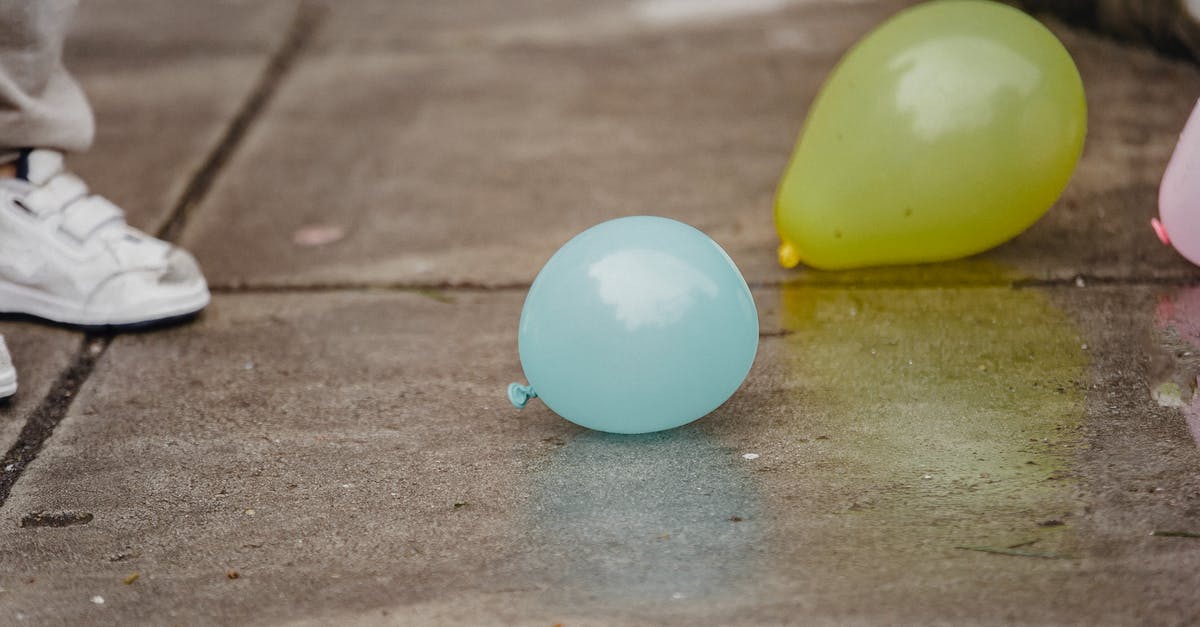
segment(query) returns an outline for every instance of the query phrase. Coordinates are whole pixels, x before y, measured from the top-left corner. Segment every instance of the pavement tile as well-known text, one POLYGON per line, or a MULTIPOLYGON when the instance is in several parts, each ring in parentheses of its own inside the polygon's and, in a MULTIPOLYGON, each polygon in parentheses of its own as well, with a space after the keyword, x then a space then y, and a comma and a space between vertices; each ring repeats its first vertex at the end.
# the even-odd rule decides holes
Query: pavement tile
MULTIPOLYGON (((520 11, 489 29, 457 9, 430 12, 424 38, 447 32, 448 41, 416 44, 403 39, 405 8, 389 19, 356 3, 334 10, 321 40, 299 66, 184 235, 218 285, 392 284, 437 286, 447 284, 526 285, 557 246, 588 226, 618 216, 649 213, 675 217, 703 229, 727 249, 751 282, 891 283, 898 273, 891 269, 847 273, 785 272, 774 264, 773 190, 812 96, 843 50, 897 7, 893 2, 831 7, 822 3, 721 20, 650 23, 632 13, 599 21, 555 16, 523 22, 520 11), (333 234, 319 246, 297 244, 312 228, 333 234), (345 23, 359 24, 364 14, 377 24, 359 39, 345 23), (463 43, 455 33, 480 32, 463 43)), ((939 283, 1075 278, 1200 277, 1200 272, 1158 242, 1146 224, 1155 211, 1156 184, 1200 85, 1196 68, 1055 25, 1077 59, 1089 93, 1091 134, 1075 178, 1061 202, 1039 224, 1009 244, 965 262, 899 271, 904 276, 920 273, 939 283)))
MULTIPOLYGON (((510 532, 502 515, 520 496, 499 486, 553 445, 541 440, 568 430, 561 423, 534 430, 535 418, 500 420, 490 413, 506 403, 502 378, 516 375, 515 337, 511 333, 521 302, 514 293, 503 308, 468 297, 455 306, 425 295, 219 298, 199 323, 158 333, 119 336, 38 464, 50 474, 39 480, 27 473, 4 511, 5 527, 35 538, 16 526, 21 515, 33 510, 83 509, 96 515, 93 524, 65 529, 37 529, 66 540, 81 532, 90 539, 81 580, 50 573, 75 558, 35 539, 4 557, 25 560, 29 576, 63 596, 62 617, 96 621, 96 609, 142 621, 212 603, 203 613, 218 622, 244 622, 265 595, 288 600, 270 611, 277 616, 316 612, 324 606, 352 607, 381 599, 419 599, 455 585, 458 563, 482 567, 500 555, 499 538, 510 532), (268 572, 285 572, 318 584, 306 601, 299 596, 268 572), (449 353, 437 329, 462 329, 449 353), (89 451, 102 457, 96 466, 75 464, 89 451), (494 556, 462 553, 491 543, 494 556), (127 588, 120 580, 137 570, 140 582, 127 588), (102 609, 88 601, 96 593, 109 600, 102 609)), ((12 595, 2 596, 7 619, 27 606, 12 595)), ((10 588, 27 580, 6 580, 0 587, 10 588)))
POLYGON ((832 41, 843 40, 855 26, 868 27, 882 12, 893 11, 914 3, 907 0, 865 0, 848 4, 834 0, 758 0, 696 3, 685 0, 603 0, 515 0, 498 6, 468 1, 440 2, 437 6, 399 5, 382 0, 356 0, 338 3, 314 44, 317 51, 404 51, 477 48, 499 44, 587 42, 612 44, 617 40, 675 30, 705 29, 718 22, 739 23, 752 30, 762 30, 763 17, 786 13, 803 22, 839 23, 840 28, 829 28, 794 30, 791 24, 767 33, 775 43, 788 48, 821 49, 832 41))
POLYGON ((79 63, 83 67, 120 67, 128 64, 143 65, 190 59, 205 55, 216 56, 246 54, 255 55, 272 52, 283 38, 299 0, 274 0, 197 3, 184 0, 89 0, 78 7, 67 42, 66 53, 71 64, 79 63))
POLYGON ((606 437, 574 427, 535 402, 520 413, 506 405, 504 384, 521 378, 514 339, 523 291, 439 293, 359 292, 221 296, 198 323, 154 334, 118 336, 43 455, 25 474, 0 516, 1 616, 49 622, 251 621, 377 622, 381 621, 747 624, 778 623, 803 615, 815 624, 964 622, 991 616, 1004 623, 1134 622, 1150 611, 1165 622, 1184 622, 1199 610, 1190 577, 1200 563, 1200 546, 1186 538, 1149 536, 1155 529, 1190 531, 1200 489, 1193 470, 1200 462, 1183 410, 1153 402, 1157 381, 1194 382, 1195 369, 1180 347, 1200 338, 1185 322, 1198 301, 1192 291, 1157 288, 963 288, 879 289, 797 285, 756 290, 764 336, 747 385, 713 415, 686 428, 644 437, 606 437), (38 511, 89 511, 92 523, 64 528, 20 528, 21 515, 38 511))
POLYGON ((161 227, 189 181, 202 164, 253 87, 270 56, 286 34, 296 3, 288 0, 247 3, 213 3, 98 0, 81 4, 68 40, 65 63, 79 79, 94 108, 97 125, 96 142, 91 151, 70 157, 70 166, 88 181, 93 189, 125 208, 131 223, 152 232, 161 227))
POLYGON ((319 50, 353 50, 357 51, 421 49, 448 46, 469 46, 487 42, 496 31, 528 29, 530 24, 555 25, 572 22, 579 28, 579 22, 588 21, 594 26, 597 16, 614 14, 623 10, 628 3, 611 0, 514 0, 500 4, 452 0, 434 5, 400 4, 383 0, 352 0, 334 5, 327 21, 315 43, 319 50))
POLYGON ((0 332, 9 348, 18 374, 19 391, 5 403, 0 404, 0 458, 16 440, 30 414, 43 400, 46 394, 62 372, 66 369, 79 349, 82 335, 58 328, 12 322, 0 322, 0 332))
POLYGON ((579 231, 606 218, 648 213, 680 218, 712 234, 756 278, 754 267, 773 268, 769 209, 776 177, 788 157, 804 106, 839 53, 876 20, 880 9, 858 8, 840 13, 825 5, 787 23, 757 15, 719 23, 663 27, 607 26, 592 34, 589 20, 564 21, 561 34, 507 30, 495 42, 421 50, 403 48, 319 49, 305 57, 185 233, 184 242, 198 253, 216 284, 408 283, 429 285, 526 283, 556 248, 579 231), (320 248, 295 244, 298 231, 323 225, 345 236, 320 248), (263 180, 288 180, 288 185, 262 186, 263 180))

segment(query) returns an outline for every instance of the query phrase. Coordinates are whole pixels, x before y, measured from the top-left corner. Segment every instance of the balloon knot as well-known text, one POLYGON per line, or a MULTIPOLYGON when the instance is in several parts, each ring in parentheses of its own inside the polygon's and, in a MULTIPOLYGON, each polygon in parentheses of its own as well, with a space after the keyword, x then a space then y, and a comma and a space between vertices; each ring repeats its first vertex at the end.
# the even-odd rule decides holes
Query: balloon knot
POLYGON ((1170 240, 1164 225, 1156 218, 1151 218, 1151 225, 1159 239, 1164 244, 1170 244, 1170 240))
POLYGON ((797 266, 800 262, 800 257, 799 253, 793 245, 787 242, 783 242, 778 249, 778 255, 779 263, 785 268, 791 269, 797 266))
POLYGON ((511 383, 508 387, 507 393, 509 399, 513 406, 519 409, 524 408, 528 401, 538 396, 531 386, 525 386, 515 383, 511 383))

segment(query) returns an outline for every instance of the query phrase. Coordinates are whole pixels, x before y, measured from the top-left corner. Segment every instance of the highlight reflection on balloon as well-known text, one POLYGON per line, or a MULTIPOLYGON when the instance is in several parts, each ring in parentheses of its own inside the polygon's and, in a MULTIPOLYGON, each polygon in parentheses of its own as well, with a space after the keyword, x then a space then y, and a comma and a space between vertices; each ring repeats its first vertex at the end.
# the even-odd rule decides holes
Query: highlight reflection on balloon
POLYGON ((758 315, 747 284, 730 258, 715 242, 694 228, 669 219, 643 216, 613 220, 590 228, 566 243, 545 265, 531 287, 523 308, 518 336, 520 360, 531 386, 510 385, 509 397, 519 408, 531 397, 540 397, 550 409, 578 425, 614 433, 644 433, 672 428, 699 419, 723 403, 741 385, 753 361, 758 343, 758 315))
POLYGON ((781 238, 780 263, 789 268, 802 262, 824 270, 948 260, 977 253, 1004 242, 1031 226, 1064 190, 1081 152, 1086 128, 1086 106, 1081 79, 1071 58, 1056 37, 1034 19, 1009 6, 977 0, 930 2, 901 12, 860 41, 839 63, 818 95, 778 189, 775 220, 781 238))

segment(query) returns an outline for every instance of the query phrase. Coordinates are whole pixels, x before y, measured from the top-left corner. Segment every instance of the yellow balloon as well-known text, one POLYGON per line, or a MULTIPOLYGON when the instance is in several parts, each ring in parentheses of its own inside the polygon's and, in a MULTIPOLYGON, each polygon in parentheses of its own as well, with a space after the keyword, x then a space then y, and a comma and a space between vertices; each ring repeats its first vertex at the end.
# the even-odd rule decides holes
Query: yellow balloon
POLYGON ((802 262, 822 270, 949 260, 974 254, 1008 241, 1034 223, 1062 193, 1081 154, 1086 128, 1086 105, 1081 78, 1068 52, 1048 29, 1016 8, 981 0, 951 0, 926 3, 897 14, 855 45, 839 63, 816 98, 777 192, 776 225, 781 238, 780 263, 789 268, 802 262))

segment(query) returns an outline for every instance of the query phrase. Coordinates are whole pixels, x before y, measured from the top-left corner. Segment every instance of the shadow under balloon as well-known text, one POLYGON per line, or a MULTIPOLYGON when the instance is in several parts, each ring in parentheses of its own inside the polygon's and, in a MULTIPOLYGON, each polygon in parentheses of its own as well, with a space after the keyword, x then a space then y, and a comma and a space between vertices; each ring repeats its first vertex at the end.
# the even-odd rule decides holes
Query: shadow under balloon
MULTIPOLYGON (((1038 290, 1001 287, 861 287, 791 284, 779 291, 777 367, 796 407, 791 422, 777 428, 804 449, 791 466, 797 480, 782 498, 817 504, 804 521, 781 525, 773 544, 785 547, 805 539, 804 568, 826 572, 817 587, 840 585, 830 575, 856 569, 854 580, 859 586, 875 580, 895 592, 896 578, 923 568, 941 570, 946 564, 929 557, 952 555, 962 548, 1056 554, 1069 547, 1069 527, 1060 522, 1078 506, 1069 475, 1078 428, 1084 417, 1085 359, 1075 325, 1038 290)), ((974 278, 986 271, 986 262, 970 264, 974 278)))
POLYGON ((529 514, 533 550, 525 567, 536 572, 549 604, 586 612, 589 606, 609 612, 615 607, 630 610, 734 595, 747 583, 762 536, 759 501, 742 459, 692 426, 664 432, 629 436, 585 431, 564 444, 533 477, 529 514))

